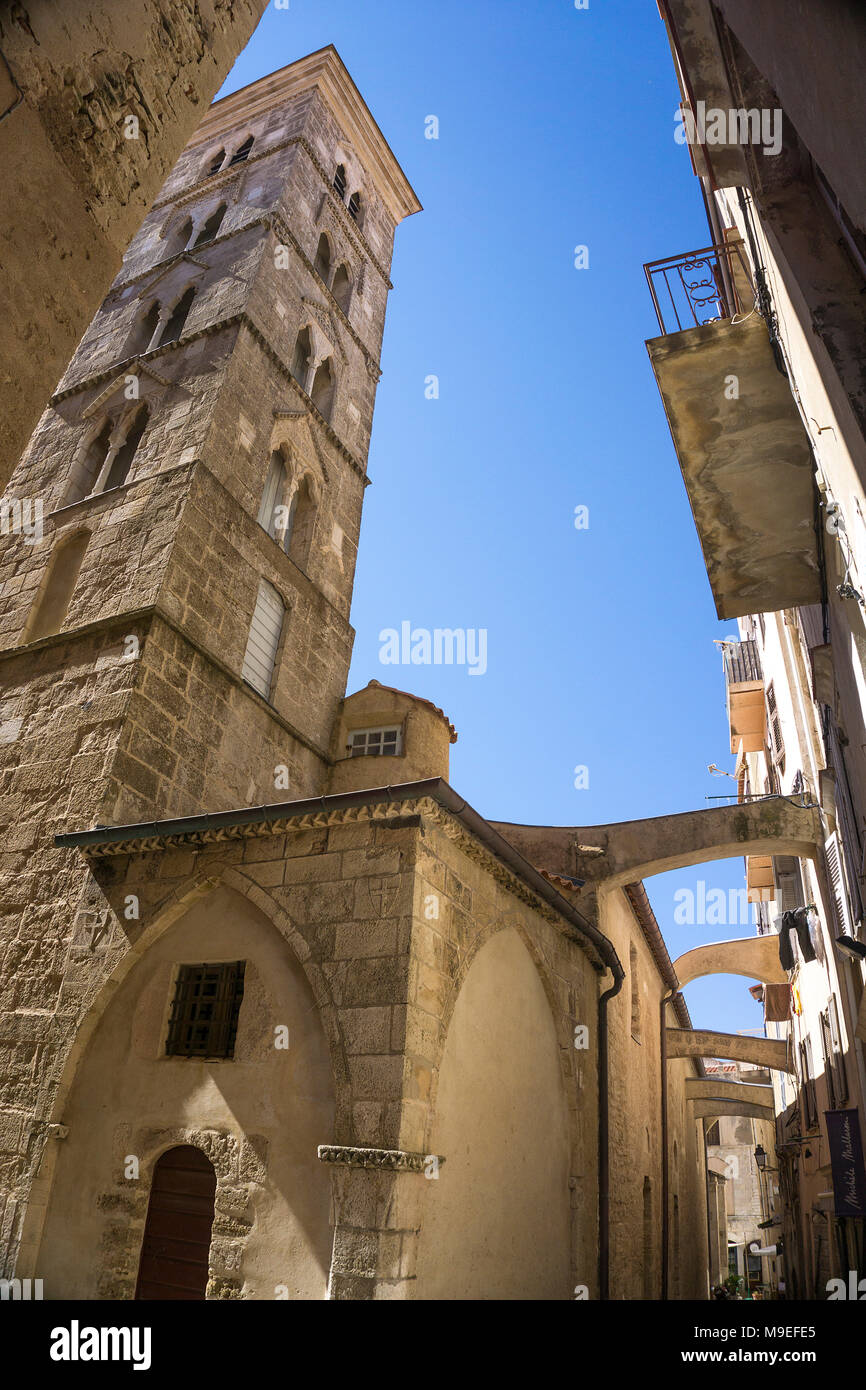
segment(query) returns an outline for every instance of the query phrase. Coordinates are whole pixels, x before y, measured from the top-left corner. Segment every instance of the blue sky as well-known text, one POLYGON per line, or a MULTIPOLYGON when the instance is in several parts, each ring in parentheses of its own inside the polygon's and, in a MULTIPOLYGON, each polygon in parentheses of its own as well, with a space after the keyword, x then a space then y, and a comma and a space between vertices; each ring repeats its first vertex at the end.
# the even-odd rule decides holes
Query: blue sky
MULTIPOLYGON (((432 698, 459 729, 449 779, 477 810, 493 819, 578 826, 701 808, 734 784, 707 773, 709 762, 731 770, 721 662, 713 642, 736 626, 717 622, 686 495, 644 343, 658 332, 642 264, 707 244, 710 236, 687 150, 674 140, 678 88, 655 0, 593 0, 579 12, 570 0, 440 0, 435 6, 411 0, 290 0, 290 9, 269 9, 220 93, 225 94, 331 42, 336 46, 425 208, 398 228, 372 445, 352 618, 357 633, 349 690, 375 679, 432 698), (488 667, 484 676, 453 666, 382 666, 379 633, 408 620, 414 628, 487 629, 488 667), (427 116, 439 117, 439 140, 424 139, 427 116), (425 399, 425 378, 439 376, 439 399, 425 399), (573 526, 578 505, 589 507, 588 529, 573 526), (588 268, 574 268, 577 245, 588 247, 588 268), (588 768, 588 788, 574 788, 576 766, 588 768)), ((672 956, 703 941, 748 933, 750 927, 677 926, 673 892, 703 879, 709 889, 743 886, 742 859, 648 880, 647 887, 672 956)), ((762 1017, 743 980, 724 978, 693 983, 685 994, 697 1026, 759 1028, 762 1017)))

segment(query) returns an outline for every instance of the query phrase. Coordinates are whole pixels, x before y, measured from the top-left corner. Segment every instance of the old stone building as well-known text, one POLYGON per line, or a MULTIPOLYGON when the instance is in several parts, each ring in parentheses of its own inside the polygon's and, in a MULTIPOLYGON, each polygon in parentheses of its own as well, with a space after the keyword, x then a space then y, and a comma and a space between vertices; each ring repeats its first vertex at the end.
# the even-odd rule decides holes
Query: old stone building
POLYGON ((718 968, 761 980, 767 1035, 784 1060, 771 1066, 781 1204, 779 1276, 788 1297, 825 1299, 832 1280, 862 1269, 866 1255, 866 1175, 861 1148, 866 1085, 866 625, 866 403, 862 352, 866 326, 866 185, 862 160, 854 156, 866 121, 862 73, 866 50, 866 13, 843 0, 799 8, 796 24, 783 0, 663 0, 662 11, 681 92, 683 129, 707 210, 711 245, 646 266, 661 333, 647 344, 691 505, 719 618, 731 620, 732 632, 722 645, 733 766, 741 806, 802 803, 814 825, 799 846, 745 849, 747 889, 759 912, 758 939, 704 950, 718 968))
POLYGON ((0 220, 0 286, 4 308, 4 332, 0 345, 0 383, 4 404, 0 442, 0 490, 5 486, 34 426, 89 321, 118 270, 126 248, 164 180, 262 14, 266 0, 144 0, 134 5, 101 3, 57 5, 48 0, 16 0, 0 7, 0 157, 4 173, 4 197, 0 220))
POLYGON ((719 1053, 779 1065, 784 1044, 694 1031, 680 990, 705 964, 671 961, 641 882, 646 875, 732 852, 811 853, 816 831, 810 808, 756 806, 588 828, 500 825, 481 818, 448 783, 453 725, 426 699, 376 683, 345 696, 352 640, 349 613, 395 229, 420 204, 333 47, 325 48, 214 104, 167 179, 26 448, 10 484, 12 496, 45 498, 45 537, 10 537, 0 567, 2 914, 0 921, 0 1222, 6 1275, 44 1280, 46 1298, 645 1299, 706 1297, 710 1253, 704 1123, 742 1103, 707 1075, 701 1058, 719 1053))

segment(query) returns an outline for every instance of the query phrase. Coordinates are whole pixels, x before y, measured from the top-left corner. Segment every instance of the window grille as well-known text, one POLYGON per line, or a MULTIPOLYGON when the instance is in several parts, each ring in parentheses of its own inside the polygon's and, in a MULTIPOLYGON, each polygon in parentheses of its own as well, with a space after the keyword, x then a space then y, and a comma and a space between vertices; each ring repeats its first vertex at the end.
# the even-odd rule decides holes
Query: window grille
POLYGON ((227 963, 182 965, 179 970, 171 1012, 166 1049, 166 1056, 222 1058, 233 1058, 239 1011, 243 997, 245 961, 227 963))

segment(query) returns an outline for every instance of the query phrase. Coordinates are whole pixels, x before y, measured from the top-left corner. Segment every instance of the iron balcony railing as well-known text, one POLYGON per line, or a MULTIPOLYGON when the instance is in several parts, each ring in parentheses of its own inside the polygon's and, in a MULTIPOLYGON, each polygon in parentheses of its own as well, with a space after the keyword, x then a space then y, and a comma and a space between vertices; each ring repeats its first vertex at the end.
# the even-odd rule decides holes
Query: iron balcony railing
POLYGON ((736 643, 728 643, 722 648, 726 681, 728 686, 752 682, 761 682, 763 678, 757 643, 753 640, 747 639, 736 643))
POLYGON ((662 334, 668 334, 751 311, 755 304, 755 292, 750 269, 741 240, 721 245, 715 245, 644 265, 645 273, 662 334))

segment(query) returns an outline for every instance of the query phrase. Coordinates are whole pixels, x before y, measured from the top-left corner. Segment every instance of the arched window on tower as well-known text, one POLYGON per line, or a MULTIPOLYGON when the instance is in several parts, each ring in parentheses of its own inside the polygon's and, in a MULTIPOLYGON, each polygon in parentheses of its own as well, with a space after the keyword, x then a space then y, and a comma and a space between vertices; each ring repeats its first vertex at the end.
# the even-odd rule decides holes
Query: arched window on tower
POLYGON ((309 476, 305 474, 293 496, 289 516, 289 523, 284 540, 284 547, 289 557, 300 569, 305 570, 310 556, 316 517, 316 497, 309 476))
POLYGON ((309 329, 305 327, 299 332, 292 357, 291 372, 296 381, 305 389, 309 365, 309 360, 312 352, 309 329))
POLYGON ((356 191, 351 196, 348 203, 348 211, 353 220, 360 224, 361 210, 361 198, 360 193, 356 191))
POLYGON ((345 201, 346 187, 346 174, 344 166, 341 164, 336 167, 333 179, 333 187, 342 201, 345 201))
POLYGON ((315 271, 327 285, 329 281, 331 258, 330 245, 327 237, 323 232, 319 239, 314 265, 315 271))
POLYGON ((227 206, 224 202, 216 209, 206 221, 194 242, 193 247, 198 247, 214 240, 217 236, 227 210, 227 206))
POLYGON ((169 235, 167 239, 167 254, 172 256, 180 254, 188 246, 193 230, 193 226, 191 217, 186 217, 169 235))
POLYGON ((90 539, 90 531, 82 530, 58 542, 50 559, 47 570, 22 635, 22 642, 27 643, 58 632, 65 620, 81 568, 85 552, 90 539))
POLYGON ((116 454, 102 490, 106 491, 122 485, 127 479, 132 462, 148 423, 149 411, 147 404, 142 404, 128 424, 125 439, 116 454))
POLYGON ((335 385, 331 359, 327 358, 319 365, 314 378, 310 392, 310 396, 315 407, 326 421, 330 421, 334 399, 334 389, 335 385))
POLYGON ((106 419, 102 426, 91 440, 76 462, 60 506, 69 506, 91 494, 108 455, 113 425, 111 419, 106 419))
POLYGON ((287 528, 282 524, 286 519, 283 510, 288 475, 282 450, 277 449, 271 454, 271 461, 262 496, 257 520, 273 539, 281 540, 287 528))
POLYGON ((181 336, 195 296, 195 289, 191 285, 176 303, 162 333, 158 346, 162 346, 177 341, 181 336))
POLYGON ((348 269, 345 264, 341 264, 336 271, 332 282, 331 291, 338 304, 344 313, 348 313, 349 304, 351 295, 351 284, 348 269))
POLYGON ((253 146, 254 138, 251 134, 237 149, 231 159, 229 167, 245 161, 248 157, 253 146))
POLYGON ((208 169, 208 176, 214 176, 221 168, 225 158, 225 149, 220 149, 218 153, 212 159, 208 169))
POLYGON ((126 353, 127 357, 137 355, 147 351, 150 345, 157 328, 161 309, 159 301, 154 300, 143 316, 136 325, 131 334, 126 353))

